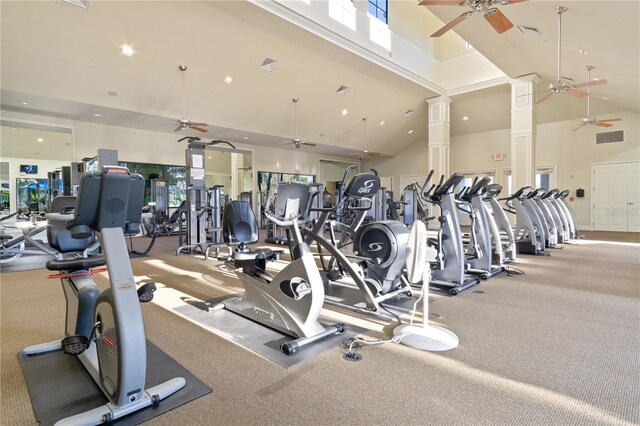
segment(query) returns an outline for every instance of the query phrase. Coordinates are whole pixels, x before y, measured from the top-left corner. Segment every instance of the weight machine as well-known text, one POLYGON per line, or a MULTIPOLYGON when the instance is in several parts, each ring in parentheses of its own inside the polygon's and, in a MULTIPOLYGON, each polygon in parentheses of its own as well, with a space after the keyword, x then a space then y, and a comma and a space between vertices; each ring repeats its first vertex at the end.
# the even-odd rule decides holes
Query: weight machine
POLYGON ((176 251, 176 256, 182 252, 192 254, 198 252, 204 254, 207 260, 210 248, 218 249, 224 245, 218 235, 221 230, 221 220, 222 208, 220 204, 220 186, 213 186, 211 195, 206 187, 205 180, 205 150, 207 146, 212 146, 223 143, 228 145, 232 148, 237 149, 231 143, 220 140, 204 142, 198 137, 185 137, 178 140, 180 142, 187 140, 188 145, 186 151, 186 175, 187 185, 185 209, 180 213, 179 230, 179 245, 176 251), (215 240, 209 241, 207 233, 210 227, 213 232, 215 240), (209 221, 216 218, 215 223, 209 221), (210 202, 215 203, 210 206, 210 202))

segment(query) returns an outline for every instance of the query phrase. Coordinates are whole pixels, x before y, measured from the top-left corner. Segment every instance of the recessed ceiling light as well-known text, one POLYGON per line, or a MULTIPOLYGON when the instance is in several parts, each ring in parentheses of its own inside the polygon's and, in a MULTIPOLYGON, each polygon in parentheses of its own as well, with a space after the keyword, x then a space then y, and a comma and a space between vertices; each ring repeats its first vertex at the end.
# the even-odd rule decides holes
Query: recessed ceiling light
POLYGON ((211 159, 213 157, 209 156, 208 155, 208 159, 211 159))
POLYGON ((98 113, 94 113, 93 116, 96 117, 101 117, 101 114, 98 113))
POLYGON ((602 99, 607 101, 611 98, 605 96, 602 96, 602 99))
POLYGON ((29 104, 26 102, 22 102, 22 105, 26 105, 25 106, 29 104))
POLYGON ((464 121, 468 121, 469 119, 469 117, 467 116, 463 116, 462 119, 464 121))
POLYGON ((233 80, 232 77, 228 76, 226 76, 224 80, 225 83, 227 84, 231 84, 233 80))
POLYGON ((123 44, 121 47, 121 52, 126 56, 133 56, 135 52, 133 48, 129 45, 127 44, 123 44))
POLYGON ((590 52, 588 50, 584 49, 578 49, 578 53, 585 55, 589 54, 590 52))
POLYGON ((347 109, 343 109, 341 113, 342 116, 346 116, 348 114, 348 110, 347 109))
POLYGON ((385 123, 386 122, 382 121, 380 122, 380 126, 383 126, 385 123))
POLYGON ((411 109, 408 110, 403 113, 404 118, 405 117, 407 117, 414 113, 415 112, 411 109))
POLYGON ((44 142, 44 139, 42 137, 38 137, 37 140, 37 142, 42 143, 44 142))
POLYGON ((247 140, 250 138, 246 136, 242 139, 247 140))
POLYGON ((413 130, 409 130, 408 133, 408 134, 412 134, 413 132, 413 130))
POLYGON ((114 97, 118 95, 118 91, 114 89, 111 89, 107 91, 107 93, 109 96, 113 96, 114 97))

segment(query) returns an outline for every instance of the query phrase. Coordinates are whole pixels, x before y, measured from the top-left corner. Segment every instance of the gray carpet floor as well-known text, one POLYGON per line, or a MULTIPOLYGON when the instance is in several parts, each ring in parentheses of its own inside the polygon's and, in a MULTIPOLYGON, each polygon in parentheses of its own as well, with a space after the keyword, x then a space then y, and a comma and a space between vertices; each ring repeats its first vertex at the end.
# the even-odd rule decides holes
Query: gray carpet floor
MULTIPOLYGON (((426 353, 392 343, 360 349, 363 359, 355 363, 342 360, 345 351, 337 341, 334 348, 296 367, 287 370, 154 304, 143 304, 147 338, 213 388, 214 392, 146 423, 162 425, 340 425, 427 425, 561 425, 640 424, 640 242, 637 234, 584 232, 588 239, 552 252, 552 257, 520 257, 515 266, 525 274, 517 276, 501 275, 455 297, 432 294, 430 308, 435 323, 454 331, 460 338, 460 347, 445 353, 426 353)), ((1 400, 0 425, 29 425, 35 422, 16 353, 26 346, 59 338, 64 326, 64 297, 57 281, 46 279, 44 269, 0 273, 1 400)), ((162 237, 148 256, 132 260, 137 280, 158 282, 203 301, 241 289, 237 279, 218 270, 216 261, 203 261, 201 256, 175 255, 177 238, 162 237)), ((388 339, 396 323, 368 322, 369 330, 361 336, 368 340, 388 339)), ((99 275, 96 280, 104 285, 107 280, 99 275)))

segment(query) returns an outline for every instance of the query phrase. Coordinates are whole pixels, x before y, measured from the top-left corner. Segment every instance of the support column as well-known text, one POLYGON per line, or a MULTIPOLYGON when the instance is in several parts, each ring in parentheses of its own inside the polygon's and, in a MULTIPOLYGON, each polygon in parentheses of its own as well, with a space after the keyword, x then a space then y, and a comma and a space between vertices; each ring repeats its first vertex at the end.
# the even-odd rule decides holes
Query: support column
POLYGON ((537 86, 541 80, 537 75, 531 74, 511 80, 511 150, 510 155, 511 161, 512 193, 524 186, 535 186, 536 165, 535 160, 535 149, 537 118, 537 108, 534 102, 535 98, 533 94, 537 92, 537 86))
POLYGON ((429 119, 428 130, 428 151, 429 170, 435 170, 431 181, 437 183, 441 175, 445 175, 445 181, 449 176, 450 126, 450 106, 452 99, 442 96, 436 98, 426 99, 429 106, 428 119, 429 119))

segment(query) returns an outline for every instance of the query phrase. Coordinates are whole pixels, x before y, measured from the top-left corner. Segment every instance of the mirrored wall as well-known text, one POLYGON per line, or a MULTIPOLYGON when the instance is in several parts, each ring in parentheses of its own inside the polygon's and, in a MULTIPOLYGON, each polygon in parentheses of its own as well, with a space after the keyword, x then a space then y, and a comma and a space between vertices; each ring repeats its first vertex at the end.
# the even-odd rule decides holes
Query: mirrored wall
POLYGON ((337 201, 337 196, 345 171, 350 167, 354 165, 357 167, 349 174, 352 176, 358 173, 359 169, 359 164, 355 162, 344 162, 332 160, 327 160, 321 159, 319 162, 319 173, 320 177, 319 181, 324 184, 325 191, 325 195, 328 199, 331 205, 335 205, 337 201))
POLYGON ((209 188, 215 185, 222 186, 221 190, 222 194, 227 194, 231 200, 244 199, 249 199, 253 200, 253 155, 252 151, 246 150, 235 150, 228 148, 214 146, 206 148, 205 159, 205 184, 209 188))
POLYGON ((48 172, 52 172, 70 164, 73 156, 73 128, 55 125, 16 120, 2 119, 0 123, 0 133, 2 142, 0 146, 0 191, 2 216, 16 211, 20 208, 42 206, 46 204, 46 198, 49 190, 47 178, 48 172))

